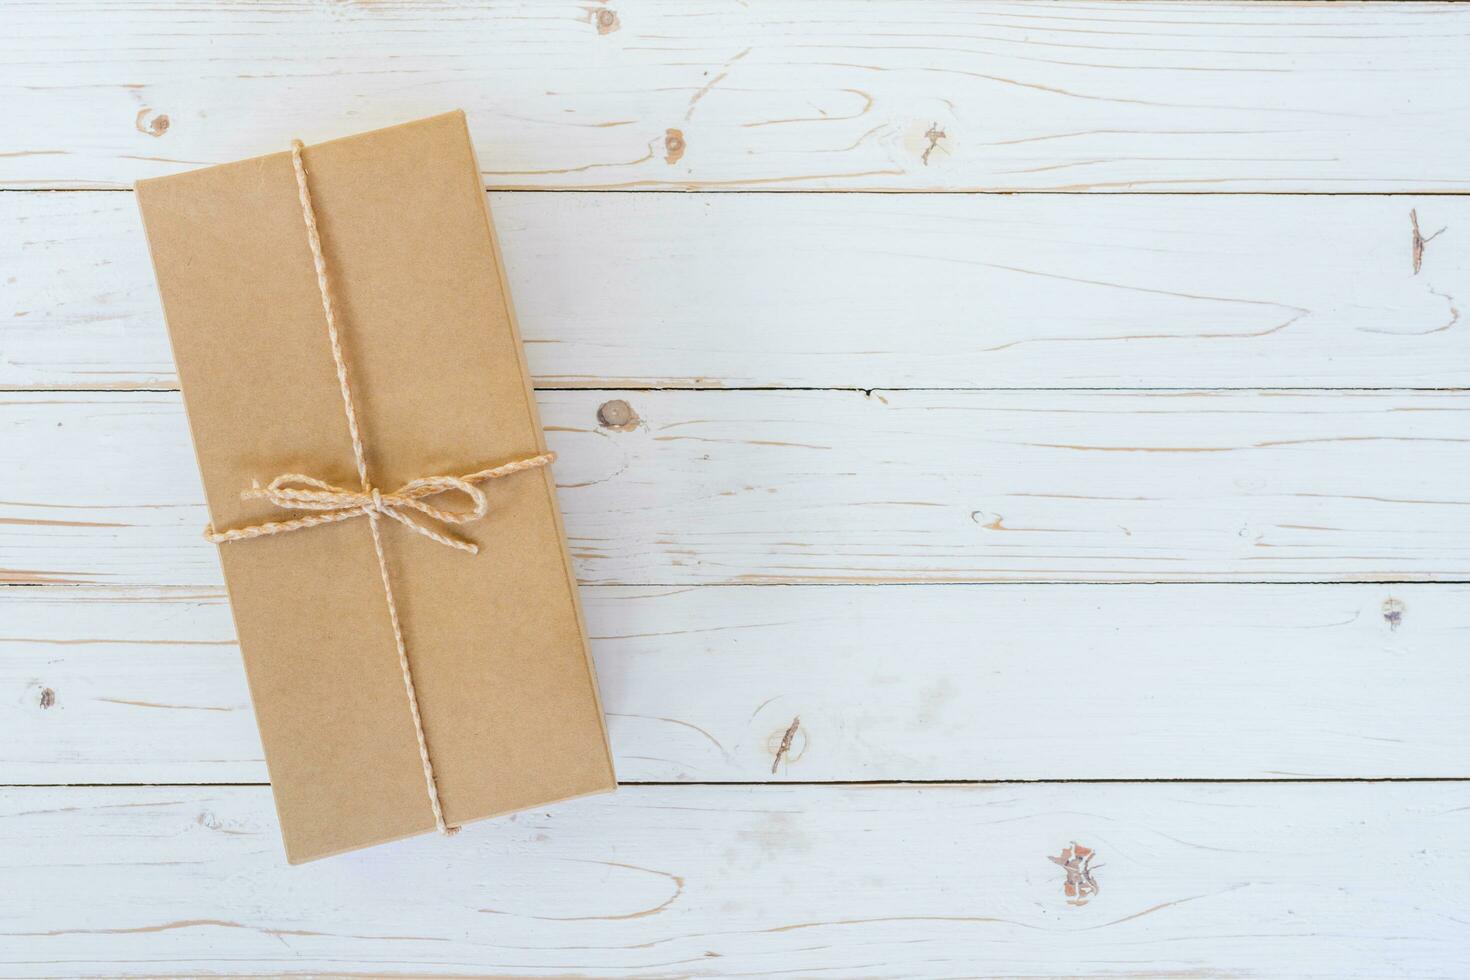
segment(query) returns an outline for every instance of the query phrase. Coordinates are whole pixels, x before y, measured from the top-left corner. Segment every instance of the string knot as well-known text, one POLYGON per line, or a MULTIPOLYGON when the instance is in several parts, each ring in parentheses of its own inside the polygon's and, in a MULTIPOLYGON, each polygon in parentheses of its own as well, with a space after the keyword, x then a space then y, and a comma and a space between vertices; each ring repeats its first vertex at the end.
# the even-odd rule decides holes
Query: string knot
POLYGON ((483 490, 465 478, 442 475, 416 479, 387 494, 370 485, 362 491, 350 490, 307 475, 287 472, 276 477, 267 486, 248 489, 241 494, 243 499, 264 499, 281 509, 314 512, 309 516, 286 522, 274 522, 241 529, 219 532, 209 528, 204 536, 217 543, 379 514, 397 521, 415 532, 444 545, 473 554, 478 553, 478 545, 443 533, 434 525, 455 526, 478 520, 488 512, 488 499, 483 490), (460 494, 468 504, 463 509, 452 509, 431 504, 425 499, 449 493, 460 494), (423 516, 416 518, 410 515, 411 511, 423 516))
POLYGON ((439 528, 470 523, 488 514, 489 500, 478 483, 550 464, 556 454, 547 452, 462 476, 441 475, 416 479, 387 494, 370 484, 363 490, 351 490, 299 473, 280 474, 265 487, 255 486, 242 492, 242 499, 265 499, 280 509, 310 512, 305 516, 221 531, 206 527, 204 537, 215 543, 255 538, 372 515, 383 515, 436 542, 472 554, 478 554, 477 544, 446 534, 439 528), (465 505, 456 509, 433 504, 426 499, 456 493, 465 505))

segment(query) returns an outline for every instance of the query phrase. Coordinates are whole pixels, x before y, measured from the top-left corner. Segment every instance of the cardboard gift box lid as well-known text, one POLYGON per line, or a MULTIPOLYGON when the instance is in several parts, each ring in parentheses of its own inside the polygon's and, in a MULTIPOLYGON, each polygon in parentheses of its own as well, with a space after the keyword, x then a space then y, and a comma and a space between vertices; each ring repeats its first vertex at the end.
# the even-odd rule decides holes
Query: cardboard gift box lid
MULTIPOLYGON (((546 450, 483 188, 462 111, 307 147, 303 154, 372 484, 385 492, 420 477, 469 473, 546 450)), ((381 519, 382 539, 445 821, 452 825, 615 788, 615 779, 551 471, 542 467, 484 483, 490 511, 481 520, 447 529, 481 549, 471 556, 381 519)), ((284 473, 303 473, 347 489, 360 486, 289 151, 262 157, 138 183, 137 189, 214 529, 226 529, 300 516, 240 493, 284 473)), ((294 863, 429 831, 436 827, 368 520, 361 518, 221 545, 219 549, 289 860, 294 863)))

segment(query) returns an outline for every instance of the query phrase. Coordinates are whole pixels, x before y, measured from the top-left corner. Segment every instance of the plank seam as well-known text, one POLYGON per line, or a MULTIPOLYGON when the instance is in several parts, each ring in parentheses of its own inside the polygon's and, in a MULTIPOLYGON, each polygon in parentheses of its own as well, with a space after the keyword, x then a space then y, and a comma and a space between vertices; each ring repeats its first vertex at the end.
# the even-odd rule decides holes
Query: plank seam
MULTIPOLYGON (((618 788, 707 788, 880 787, 983 786, 1038 785, 1115 785, 1176 784, 1203 785, 1277 785, 1413 783, 1470 783, 1470 775, 1460 776, 1405 776, 1238 778, 1152 777, 1000 779, 969 779, 783 780, 679 781, 627 780, 618 782, 618 788)), ((270 788, 269 782, 156 782, 0 783, 0 789, 179 788, 270 788)))
MULTIPOLYGON (((1281 197, 1360 197, 1369 198, 1414 197, 1452 198, 1470 195, 1467 190, 1322 191, 1230 191, 1120 191, 983 188, 905 189, 796 187, 783 189, 757 188, 736 188, 724 189, 694 186, 631 187, 616 185, 581 187, 551 187, 527 185, 488 185, 483 189, 488 193, 549 194, 598 194, 685 195, 695 194, 784 196, 803 195, 913 196, 1096 197, 1112 198, 1281 197)), ((132 194, 134 188, 111 185, 83 186, 7 186, 0 186, 0 193, 101 193, 132 194)), ((1355 2, 1351 0, 1327 0, 1331 2, 1355 2)), ((1470 0, 1451 0, 1469 4, 1470 0)))
MULTIPOLYGON (((642 386, 617 385, 595 386, 540 384, 533 386, 535 391, 553 393, 782 393, 799 392, 860 394, 870 398, 875 393, 1008 393, 1041 394, 1090 393, 1144 394, 1163 393, 1275 393, 1328 394, 1341 392, 1402 394, 1435 393, 1459 394, 1470 391, 1470 386, 1235 386, 1133 387, 1101 386, 1043 387, 876 386, 868 387, 849 385, 823 386, 736 385, 642 386)), ((131 387, 99 388, 8 386, 0 385, 0 393, 76 395, 118 395, 177 394, 182 390, 177 387, 131 387)))
MULTIPOLYGON (((1376 585, 1429 587, 1470 585, 1470 579, 1432 578, 1348 579, 1279 579, 1257 580, 1227 578, 1217 579, 1132 579, 1125 581, 1090 579, 1043 579, 969 580, 959 579, 887 581, 800 581, 652 582, 578 582, 579 589, 601 589, 786 588, 979 588, 1052 586, 1057 587, 1110 587, 1135 588, 1140 586, 1221 587, 1253 586, 1295 588, 1313 586, 1369 586, 1376 585)), ((0 582, 0 589, 147 590, 216 590, 218 586, 203 584, 161 585, 154 583, 98 582, 0 582)), ((221 598, 225 597, 223 590, 208 594, 221 598)))

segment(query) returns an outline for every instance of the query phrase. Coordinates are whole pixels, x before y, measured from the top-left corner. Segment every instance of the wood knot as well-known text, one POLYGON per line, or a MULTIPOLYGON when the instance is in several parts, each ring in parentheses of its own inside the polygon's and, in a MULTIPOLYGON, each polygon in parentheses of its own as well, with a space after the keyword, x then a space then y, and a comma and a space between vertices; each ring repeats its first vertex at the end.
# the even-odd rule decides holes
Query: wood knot
POLYGON ((39 707, 44 710, 53 707, 56 702, 56 695, 53 689, 47 687, 43 687, 38 698, 39 707))
POLYGON ((1406 608, 1405 604, 1401 600, 1391 597, 1382 603, 1382 615, 1384 620, 1393 632, 1401 626, 1403 614, 1406 608))
POLYGON ((620 399, 606 401, 597 409, 597 418, 600 425, 604 427, 621 431, 630 431, 636 428, 642 420, 627 401, 620 399))
POLYGON ((666 132, 664 143, 666 163, 671 165, 677 163, 682 157, 686 148, 685 136, 680 129, 669 128, 666 132))
POLYGON ((153 137, 160 137, 168 131, 170 124, 170 119, 167 114, 159 113, 150 119, 146 118, 153 111, 146 107, 139 111, 135 119, 135 128, 140 132, 153 137))
POLYGON ((600 9, 596 11, 594 20, 599 34, 604 35, 619 29, 620 25, 617 13, 610 9, 600 9))
POLYGON ((928 142, 921 154, 922 165, 929 166, 930 156, 936 149, 940 149, 939 143, 947 137, 947 133, 935 121, 923 135, 928 142))
POLYGON ((1097 855, 1094 850, 1073 841, 1056 856, 1048 856, 1048 860, 1065 869, 1064 894, 1068 905, 1077 906, 1086 905, 1100 890, 1094 874, 1095 869, 1092 862, 1097 855))
POLYGON ((797 760, 804 754, 805 746, 805 732, 802 733, 803 741, 798 751, 793 754, 793 744, 800 729, 800 717, 796 715, 791 723, 780 737, 779 744, 774 748, 771 774, 775 775, 783 762, 789 763, 797 760))
POLYGON ((1444 232, 1447 228, 1443 227, 1427 237, 1422 235, 1418 221, 1416 209, 1411 209, 1410 214, 1412 232, 1411 247, 1412 270, 1414 275, 1418 275, 1422 268, 1425 246, 1444 232))

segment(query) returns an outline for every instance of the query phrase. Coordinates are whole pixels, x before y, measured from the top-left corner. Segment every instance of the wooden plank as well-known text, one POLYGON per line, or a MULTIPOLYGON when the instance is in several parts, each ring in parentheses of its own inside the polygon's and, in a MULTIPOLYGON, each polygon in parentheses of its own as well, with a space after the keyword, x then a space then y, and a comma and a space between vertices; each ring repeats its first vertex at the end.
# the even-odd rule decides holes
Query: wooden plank
POLYGON ((487 184, 498 187, 1287 191, 1465 191, 1470 147, 1470 62, 1463 56, 1470 11, 1455 4, 1068 3, 879 4, 621 0, 572 6, 383 3, 327 6, 305 1, 179 5, 133 2, 10 6, 0 56, 0 84, 9 122, 0 141, 0 183, 13 187, 117 187, 143 177, 280 149, 294 136, 318 141, 463 105, 469 111, 487 184))
MULTIPOLYGON (((718 196, 504 193, 492 196, 532 368, 541 387, 589 387, 1452 387, 1470 383, 1470 332, 1457 328, 1470 255, 1470 201, 1459 198, 1129 196, 718 196), (1449 227, 1415 255, 1415 226, 1424 240, 1449 227)), ((0 223, 19 230, 0 239, 1 294, 0 387, 48 389, 171 388, 177 384, 134 203, 129 194, 0 194, 0 223)))
MULTIPOLYGON (((1470 664, 1457 641, 1470 627, 1470 589, 1460 586, 1024 586, 585 588, 583 596, 620 778, 635 781, 781 781, 1465 776, 1470 723, 1461 699, 1443 694, 1470 687, 1470 664)), ((225 598, 216 592, 42 587, 0 589, 0 729, 4 781, 30 784, 264 782, 266 777, 225 598)))
POLYGON ((1417 977, 1460 977, 1470 930, 1463 913, 1464 829, 1470 786, 1454 782, 1379 784, 1087 784, 962 787, 625 788, 617 794, 469 827, 454 839, 427 837, 292 868, 283 862, 266 787, 32 789, 0 791, 1 969, 6 976, 390 975, 533 976, 836 975, 846 977, 1417 977), (1089 873, 1098 890, 1077 906, 1064 895, 1065 870, 1053 862, 1073 841, 1091 850, 1089 873))
MULTIPOLYGON (((552 446, 563 455, 556 473, 578 575, 587 584, 1013 581, 1454 581, 1470 577, 1470 473, 1464 392, 1322 392, 641 392, 611 407, 604 392, 555 391, 539 397, 552 446)), ((0 511, 0 578, 19 584, 219 585, 215 554, 199 535, 205 518, 179 397, 174 393, 18 394, 0 405, 0 472, 7 473, 0 511)))

